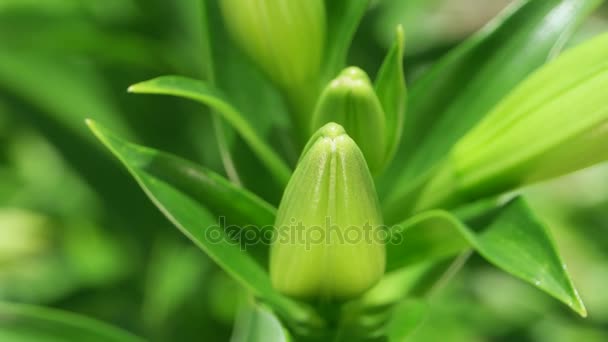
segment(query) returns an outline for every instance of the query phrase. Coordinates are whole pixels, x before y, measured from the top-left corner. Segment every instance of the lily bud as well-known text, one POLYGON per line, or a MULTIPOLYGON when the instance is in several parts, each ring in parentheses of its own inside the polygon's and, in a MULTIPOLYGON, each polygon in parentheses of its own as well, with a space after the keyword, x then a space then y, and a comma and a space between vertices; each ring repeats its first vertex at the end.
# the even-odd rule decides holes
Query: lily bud
POLYGON ((270 273, 273 285, 279 292, 301 299, 329 301, 350 299, 358 296, 375 284, 383 276, 385 265, 385 249, 382 233, 382 219, 374 184, 363 155, 355 143, 339 124, 329 123, 321 128, 308 145, 285 191, 279 207, 275 224, 276 235, 271 248, 270 263, 270 273))
POLYGON ((285 87, 298 87, 315 80, 319 73, 325 40, 325 6, 323 0, 221 0, 220 5, 224 20, 231 34, 246 53, 276 82, 285 87))
POLYGON ((317 129, 329 122, 335 122, 343 126, 346 131, 353 139, 361 149, 370 169, 375 173, 381 169, 385 160, 387 148, 385 142, 385 134, 386 124, 384 112, 368 76, 364 71, 356 67, 348 67, 338 77, 330 82, 324 90, 317 104, 313 118, 313 129, 317 129))
POLYGON ((423 207, 429 207, 430 202, 438 203, 434 194, 452 192, 451 199, 460 198, 471 199, 495 195, 529 184, 560 176, 608 160, 608 105, 605 92, 608 87, 608 70, 605 63, 608 58, 608 34, 604 34, 574 48, 544 66, 522 83, 490 112, 484 119, 457 143, 445 164, 426 191, 423 207))

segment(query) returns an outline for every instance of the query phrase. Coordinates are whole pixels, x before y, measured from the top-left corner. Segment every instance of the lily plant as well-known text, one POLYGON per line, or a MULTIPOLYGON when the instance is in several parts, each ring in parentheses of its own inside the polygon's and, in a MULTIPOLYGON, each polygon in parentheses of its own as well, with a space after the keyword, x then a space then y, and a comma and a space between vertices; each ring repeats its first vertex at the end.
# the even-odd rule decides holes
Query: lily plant
POLYGON ((517 1, 475 34, 447 54, 407 88, 404 74, 404 33, 397 26, 393 42, 376 74, 347 64, 348 49, 369 2, 338 0, 220 0, 218 4, 203 2, 206 20, 202 28, 207 49, 202 54, 205 79, 164 76, 130 86, 130 93, 172 95, 195 101, 211 109, 224 169, 215 171, 165 152, 127 142, 98 122, 86 121, 93 133, 126 167, 151 200, 170 221, 245 289, 251 299, 244 304, 248 324, 235 323, 234 338, 250 341, 324 340, 404 340, 424 317, 432 292, 461 267, 473 251, 491 264, 550 295, 584 317, 587 313, 547 227, 526 203, 524 187, 608 160, 608 33, 572 47, 566 44, 584 18, 601 2, 597 0, 517 1), (222 18, 222 26, 211 25, 211 14, 222 18), (226 78, 243 87, 227 87, 226 78), (244 65, 252 72, 239 72, 244 65))

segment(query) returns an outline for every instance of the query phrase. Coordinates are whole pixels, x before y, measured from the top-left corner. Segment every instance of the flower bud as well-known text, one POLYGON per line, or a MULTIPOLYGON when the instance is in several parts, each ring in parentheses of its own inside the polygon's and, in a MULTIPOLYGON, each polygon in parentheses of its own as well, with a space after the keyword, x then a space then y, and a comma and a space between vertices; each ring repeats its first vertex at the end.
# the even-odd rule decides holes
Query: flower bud
POLYGON ((298 87, 309 83, 317 77, 319 72, 322 58, 325 38, 325 12, 324 1, 320 0, 221 0, 220 5, 224 19, 229 31, 244 51, 276 82, 285 87, 298 87))
POLYGON ((353 139, 361 149, 371 171, 375 173, 381 169, 384 163, 387 149, 385 138, 385 116, 381 104, 367 75, 364 71, 356 67, 348 67, 325 88, 317 104, 313 119, 313 129, 317 129, 329 122, 335 122, 343 126, 346 131, 353 139))
POLYGON ((271 248, 270 263, 270 273, 273 285, 280 292, 296 298, 311 300, 316 299, 324 301, 345 300, 358 296, 375 284, 383 276, 385 264, 385 250, 379 204, 373 181, 362 153, 340 125, 330 122, 320 129, 308 145, 285 191, 279 207, 275 224, 276 235, 271 248))
POLYGON ((608 105, 605 92, 608 87, 608 70, 605 65, 608 55, 608 34, 604 34, 569 50, 553 61, 545 65, 520 84, 455 145, 448 158, 425 192, 420 208, 426 208, 449 201, 458 202, 496 195, 533 183, 564 175, 579 170, 608 159, 608 105), (442 191, 445 198, 438 201, 436 197, 442 191))

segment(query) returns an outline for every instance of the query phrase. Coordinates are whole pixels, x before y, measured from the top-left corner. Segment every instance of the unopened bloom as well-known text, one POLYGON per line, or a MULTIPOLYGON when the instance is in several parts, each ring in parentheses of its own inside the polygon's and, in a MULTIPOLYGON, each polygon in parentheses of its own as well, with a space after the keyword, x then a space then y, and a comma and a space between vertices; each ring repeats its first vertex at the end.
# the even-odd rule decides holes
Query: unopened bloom
POLYGON ((608 160, 608 103, 605 92, 608 87, 608 33, 574 48, 540 69, 521 84, 489 113, 484 119, 457 143, 446 162, 423 196, 421 207, 427 207, 437 203, 437 192, 453 193, 444 197, 469 199, 495 195, 532 183, 560 176, 608 160))
POLYGON ((325 42, 325 5, 323 0, 221 0, 220 5, 225 22, 231 34, 250 57, 276 82, 285 87, 299 87, 315 80, 319 73, 325 42))
POLYGON ((311 139, 285 191, 279 207, 275 224, 276 237, 271 248, 270 272, 273 285, 279 291, 290 296, 303 299, 344 300, 358 296, 375 284, 383 276, 385 265, 385 250, 381 215, 376 191, 364 157, 357 145, 338 124, 330 123, 321 128, 311 139))
POLYGON ((367 74, 362 70, 356 67, 349 67, 327 85, 318 101, 313 118, 313 129, 317 129, 329 122, 335 122, 343 126, 349 136, 353 138, 362 151, 372 172, 380 170, 385 162, 387 151, 385 136, 386 124, 384 111, 367 74))

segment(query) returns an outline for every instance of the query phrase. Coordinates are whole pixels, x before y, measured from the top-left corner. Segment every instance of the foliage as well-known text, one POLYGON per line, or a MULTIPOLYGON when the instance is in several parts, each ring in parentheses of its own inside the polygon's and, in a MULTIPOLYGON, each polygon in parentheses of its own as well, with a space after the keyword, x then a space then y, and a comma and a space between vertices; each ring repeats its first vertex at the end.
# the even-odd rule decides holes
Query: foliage
MULTIPOLYGON (((452 340, 472 339, 476 336, 549 336, 550 327, 569 319, 565 307, 585 318, 587 311, 573 280, 586 265, 570 263, 562 226, 583 221, 574 214, 538 208, 543 201, 522 187, 601 163, 608 158, 608 113, 604 97, 608 36, 601 34, 561 53, 600 0, 519 1, 509 6, 486 26, 443 55, 429 57, 434 64, 417 78, 413 72, 421 57, 411 58, 401 25, 391 31, 391 45, 368 65, 350 82, 365 81, 364 93, 331 92, 328 86, 352 60, 361 59, 360 49, 381 50, 365 35, 375 20, 400 7, 393 2, 333 1, 302 3, 276 11, 249 0, 246 14, 236 1, 112 1, 102 4, 61 0, 45 3, 8 0, 0 8, 0 62, 0 141, 0 200, 0 226, 6 242, 0 242, 0 301, 0 335, 18 341, 49 339, 135 341, 139 338, 100 322, 42 306, 49 305, 93 316, 152 340, 195 340, 205 332, 210 339, 244 341, 333 340, 377 341, 432 340, 440 328, 450 332, 452 340), (386 233, 386 273, 371 289, 346 301, 302 300, 278 291, 268 270, 271 239, 282 195, 306 197, 307 191, 289 190, 288 181, 303 175, 298 167, 316 159, 306 155, 321 136, 313 131, 329 121, 338 121, 360 147, 372 170, 374 184, 348 193, 370 199, 378 195, 386 233), (533 331, 526 330, 532 318, 549 309, 557 313, 533 331), (502 303, 494 297, 514 298, 522 294, 532 304, 502 303), (537 294, 534 287, 566 305, 560 308, 537 294), (351 120, 348 115, 365 105, 374 109, 351 120), (366 136, 372 116, 381 133, 366 136), (265 37, 272 36, 276 53, 268 55, 265 37), (450 291, 437 300, 437 292, 453 279, 450 291), (123 95, 128 84, 129 93, 171 95, 167 97, 123 95), (267 27, 257 10, 274 17, 267 27), (487 316, 494 309, 502 322, 490 322, 487 316), (499 278, 497 290, 483 287, 499 278), (288 18, 304 11, 300 22, 288 18), (173 224, 187 239, 167 228, 173 224), (34 286, 28 294, 19 285, 34 286), (308 40, 299 35, 310 28, 308 40)), ((606 337, 592 325, 608 322, 607 301, 603 316, 593 303, 584 333, 572 328, 572 336, 606 337)), ((303 184, 314 190, 324 181, 313 177, 303 184)), ((289 212, 307 212, 299 198, 289 212)), ((351 207, 364 214, 370 203, 351 207)), ((605 195, 593 205, 603 212, 605 195)), ((356 168, 349 163, 344 174, 356 168)))

